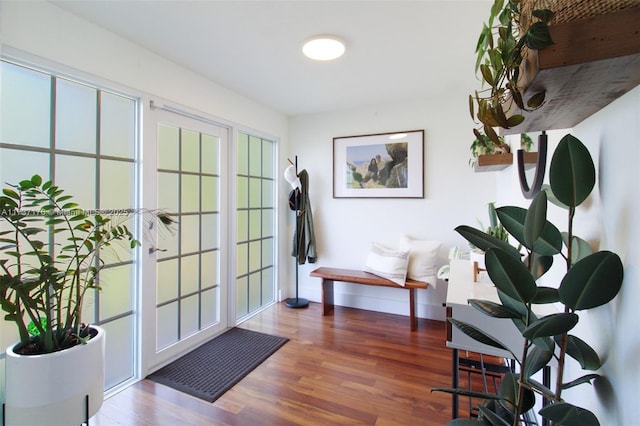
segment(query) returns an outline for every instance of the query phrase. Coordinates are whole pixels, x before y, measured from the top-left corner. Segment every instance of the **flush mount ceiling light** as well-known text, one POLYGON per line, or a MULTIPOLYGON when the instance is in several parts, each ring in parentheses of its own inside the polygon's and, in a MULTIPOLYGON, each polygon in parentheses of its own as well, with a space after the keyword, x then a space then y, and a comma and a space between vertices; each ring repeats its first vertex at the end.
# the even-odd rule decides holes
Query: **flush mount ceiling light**
POLYGON ((343 55, 345 51, 345 44, 339 39, 332 36, 316 36, 306 42, 303 47, 303 53, 308 57, 315 60, 326 61, 336 59, 343 55))

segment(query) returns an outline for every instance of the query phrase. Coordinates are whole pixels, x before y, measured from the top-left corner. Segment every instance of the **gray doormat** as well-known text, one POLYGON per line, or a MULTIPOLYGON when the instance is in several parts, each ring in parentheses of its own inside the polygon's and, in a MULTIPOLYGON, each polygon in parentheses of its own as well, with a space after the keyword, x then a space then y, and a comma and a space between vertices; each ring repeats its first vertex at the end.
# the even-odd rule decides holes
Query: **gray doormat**
POLYGON ((222 334, 148 376, 147 378, 175 389, 210 402, 214 401, 242 379, 289 340, 285 338, 238 328, 232 328, 222 334))

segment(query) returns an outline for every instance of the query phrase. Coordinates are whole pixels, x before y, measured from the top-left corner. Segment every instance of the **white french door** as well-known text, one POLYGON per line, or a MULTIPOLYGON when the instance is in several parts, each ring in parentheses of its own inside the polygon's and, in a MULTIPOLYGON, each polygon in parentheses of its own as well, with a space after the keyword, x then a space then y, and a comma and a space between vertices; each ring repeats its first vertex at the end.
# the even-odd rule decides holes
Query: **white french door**
POLYGON ((142 374, 146 374, 227 328, 228 282, 227 276, 228 216, 226 212, 227 198, 227 157, 229 129, 204 121, 174 113, 156 109, 150 111, 147 140, 156 142, 145 151, 143 190, 146 205, 156 205, 159 211, 174 214, 176 222, 171 229, 157 228, 153 243, 147 251, 144 268, 145 276, 156 278, 153 283, 143 283, 143 327, 142 374))

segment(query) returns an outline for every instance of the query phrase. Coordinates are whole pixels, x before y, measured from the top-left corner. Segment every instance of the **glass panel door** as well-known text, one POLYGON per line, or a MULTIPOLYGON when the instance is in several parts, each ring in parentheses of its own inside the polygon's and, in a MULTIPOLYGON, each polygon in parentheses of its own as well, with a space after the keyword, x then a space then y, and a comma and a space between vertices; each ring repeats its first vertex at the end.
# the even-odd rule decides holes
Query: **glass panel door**
POLYGON ((152 356, 148 365, 152 369, 227 328, 227 288, 223 284, 226 235, 224 224, 226 220, 222 207, 223 196, 224 166, 221 160, 226 149, 227 129, 196 120, 160 111, 155 129, 157 153, 156 190, 158 211, 171 213, 177 222, 172 232, 160 229, 157 238, 156 267, 154 319, 155 339, 152 356))

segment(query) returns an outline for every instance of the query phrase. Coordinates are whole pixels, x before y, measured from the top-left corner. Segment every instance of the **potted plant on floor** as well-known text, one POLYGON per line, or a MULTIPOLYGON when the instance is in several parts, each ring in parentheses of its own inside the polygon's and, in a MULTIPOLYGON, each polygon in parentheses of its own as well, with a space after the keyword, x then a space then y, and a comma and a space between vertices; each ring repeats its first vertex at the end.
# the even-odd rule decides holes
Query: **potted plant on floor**
MULTIPOLYGON (((599 425, 598 420, 592 412, 564 401, 562 394, 566 389, 593 381, 600 376, 595 373, 602 365, 600 357, 590 345, 571 333, 579 321, 578 312, 605 305, 619 293, 623 279, 623 265, 618 255, 606 250, 593 253, 588 243, 573 234, 573 224, 576 208, 586 200, 595 185, 596 178, 594 164, 586 147, 573 135, 566 135, 560 142, 551 160, 548 187, 537 193, 528 209, 512 206, 497 208, 498 218, 509 234, 524 248, 524 252, 493 236, 469 226, 459 226, 455 230, 471 243, 486 251, 485 263, 488 274, 497 290, 500 303, 483 300, 468 300, 472 306, 490 317, 511 320, 520 331, 524 341, 521 353, 513 353, 500 340, 500 336, 491 336, 474 325, 450 319, 451 323, 476 341, 511 352, 519 367, 516 372, 505 376, 497 396, 460 389, 448 389, 440 388, 436 390, 485 399, 486 403, 480 407, 479 421, 495 425, 519 424, 521 415, 534 407, 535 395, 541 395, 546 403, 538 414, 556 425, 599 425), (566 272, 554 288, 538 286, 536 281, 550 269, 555 256, 565 263, 566 272), (547 199, 568 210, 568 231, 562 232, 547 219, 547 199), (533 378, 534 374, 555 362, 555 382, 549 388, 533 378), (534 312, 535 305, 557 303, 563 308, 557 313, 538 318, 534 312), (571 358, 587 373, 577 378, 565 378, 565 368, 571 358)), ((476 420, 459 419, 450 421, 450 425, 477 424, 476 420)))
MULTIPOLYGON (((140 244, 125 223, 135 211, 127 211, 117 220, 97 214, 91 216, 74 202, 71 197, 50 181, 44 182, 40 176, 35 176, 4 188, 0 197, 0 306, 5 313, 4 320, 15 322, 20 340, 6 350, 6 398, 4 410, 7 424, 80 424, 97 412, 103 402, 104 372, 104 330, 96 325, 85 324, 82 317, 84 304, 89 292, 100 289, 98 275, 104 263, 101 256, 106 248, 117 242, 126 243, 132 249, 140 244)), ((164 225, 173 222, 169 215, 163 214, 157 216, 164 225)))

